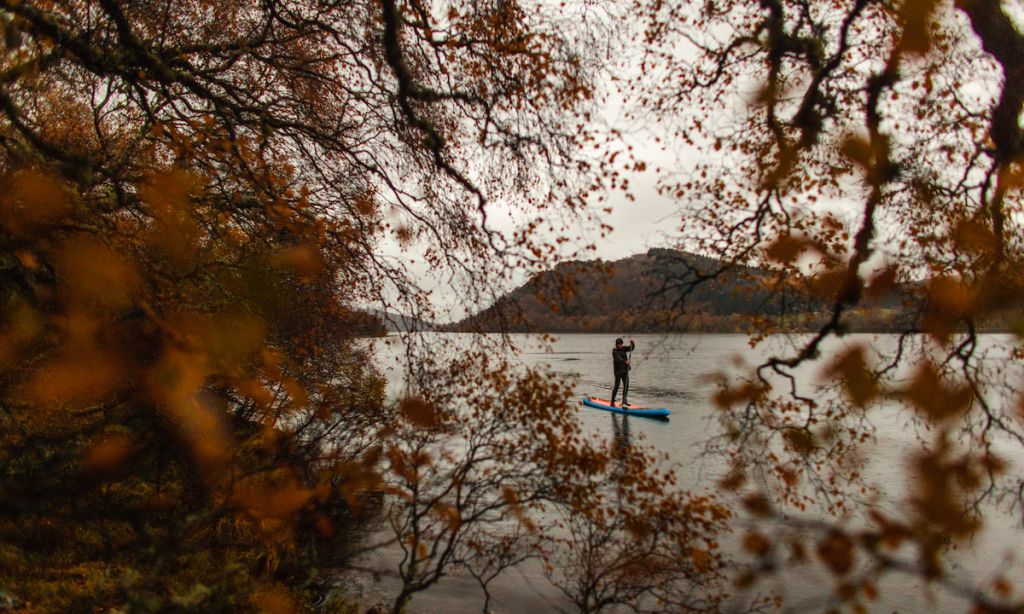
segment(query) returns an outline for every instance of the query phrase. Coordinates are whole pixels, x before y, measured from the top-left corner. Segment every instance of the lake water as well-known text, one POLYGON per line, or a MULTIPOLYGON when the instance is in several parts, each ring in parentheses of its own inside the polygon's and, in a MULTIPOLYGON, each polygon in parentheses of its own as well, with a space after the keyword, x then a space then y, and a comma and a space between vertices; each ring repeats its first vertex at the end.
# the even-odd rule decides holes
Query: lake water
MULTIPOLYGON (((717 483, 725 470, 719 458, 702 456, 703 442, 718 432, 717 411, 709 401, 714 388, 706 376, 713 371, 735 372, 738 361, 753 364, 768 354, 783 352, 800 341, 800 336, 780 336, 753 350, 746 335, 636 335, 629 396, 630 402, 673 410, 667 423, 581 407, 578 416, 586 431, 610 438, 626 429, 633 445, 645 445, 666 454, 678 465, 684 488, 696 492, 718 492, 717 483)), ((610 352, 615 338, 609 335, 576 334, 559 336, 548 348, 529 335, 512 336, 523 364, 543 365, 574 380, 577 394, 609 397, 612 381, 610 352)), ((867 446, 864 472, 881 493, 880 505, 898 507, 909 490, 905 469, 910 450, 917 447, 920 432, 906 414, 882 409, 870 414, 877 431, 875 441, 867 446)), ((992 512, 986 520, 986 530, 954 554, 952 573, 963 581, 987 584, 997 569, 1011 578, 1024 578, 1022 567, 1014 555, 1024 544, 1018 518, 1006 513, 992 512)), ((494 612, 573 610, 571 603, 547 582, 537 565, 524 564, 494 584, 494 612)), ((881 600, 867 604, 872 612, 966 611, 970 604, 916 577, 891 573, 880 585, 881 600)), ((756 588, 778 592, 785 598, 784 611, 820 611, 835 580, 818 565, 804 565, 769 578, 756 588)), ((480 613, 483 595, 469 578, 451 577, 413 598, 410 612, 480 613)), ((377 361, 389 375, 390 393, 399 394, 403 385, 395 361, 403 354, 399 338, 375 341, 377 361)), ((362 583, 363 601, 391 603, 395 585, 384 576, 377 580, 362 583)), ((895 346, 895 337, 855 335, 831 344, 831 352, 850 342, 888 349, 895 346)), ((1015 446, 1003 446, 1000 453, 1017 473, 1024 468, 1024 450, 1015 446)), ((810 392, 822 367, 820 362, 800 373, 810 392)), ((1001 338, 992 336, 985 343, 994 347, 1001 338)), ((388 564, 388 553, 381 553, 378 563, 388 564)))

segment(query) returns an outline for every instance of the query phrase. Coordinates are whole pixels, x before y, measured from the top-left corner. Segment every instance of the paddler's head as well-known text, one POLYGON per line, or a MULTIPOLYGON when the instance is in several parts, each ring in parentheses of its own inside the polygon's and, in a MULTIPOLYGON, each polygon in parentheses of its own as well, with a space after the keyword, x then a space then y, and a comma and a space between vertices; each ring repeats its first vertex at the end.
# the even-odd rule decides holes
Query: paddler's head
POLYGON ((622 338, 617 338, 615 341, 615 345, 617 349, 623 345, 623 340, 622 338))

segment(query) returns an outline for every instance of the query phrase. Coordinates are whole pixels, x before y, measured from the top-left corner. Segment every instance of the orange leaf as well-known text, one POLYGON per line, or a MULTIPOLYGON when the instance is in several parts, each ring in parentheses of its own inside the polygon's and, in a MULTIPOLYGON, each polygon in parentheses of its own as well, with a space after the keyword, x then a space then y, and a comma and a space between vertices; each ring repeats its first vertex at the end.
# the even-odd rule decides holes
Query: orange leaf
POLYGON ((25 390, 30 402, 41 405, 60 406, 68 406, 99 401, 103 399, 124 381, 124 364, 121 357, 92 348, 86 348, 59 358, 36 371, 29 380, 25 390))
POLYGON ((15 236, 33 232, 46 225, 56 223, 71 212, 71 203, 59 179, 33 170, 17 172, 13 177, 8 179, 6 187, 0 184, 0 224, 10 233, 15 236))
POLYGON ((59 282, 68 299, 74 302, 89 305, 99 305, 114 309, 123 309, 131 306, 140 284, 139 276, 134 265, 96 237, 77 236, 65 242, 55 259, 59 282))
POLYGON ((312 492, 298 484, 294 478, 289 476, 282 480, 279 475, 254 476, 239 482, 234 488, 233 501, 251 513, 261 518, 282 519, 290 518, 304 508, 312 498, 312 492))
POLYGON ((250 598, 257 611, 261 614, 292 614, 298 611, 291 595, 286 588, 278 584, 273 584, 262 587, 254 592, 250 598))
POLYGON ((272 257, 272 263, 276 266, 294 271, 303 281, 309 281, 315 278, 323 268, 324 261, 321 252, 312 246, 304 245, 282 248, 272 257))
POLYGON ((167 351, 158 363, 148 370, 147 387, 153 400, 172 420, 182 438, 191 445, 193 454, 197 461, 210 469, 221 466, 231 453, 230 437, 222 415, 201 400, 200 395, 209 373, 209 367, 204 356, 172 349, 167 351))
POLYGON ((137 449, 133 440, 129 435, 122 433, 112 433, 101 436, 94 441, 83 460, 83 466, 88 470, 100 473, 107 473, 115 471, 123 467, 126 461, 134 454, 137 449))
POLYGON ((705 550, 695 548, 691 548, 690 553, 691 559, 697 571, 702 573, 706 572, 711 568, 712 562, 712 556, 705 550))

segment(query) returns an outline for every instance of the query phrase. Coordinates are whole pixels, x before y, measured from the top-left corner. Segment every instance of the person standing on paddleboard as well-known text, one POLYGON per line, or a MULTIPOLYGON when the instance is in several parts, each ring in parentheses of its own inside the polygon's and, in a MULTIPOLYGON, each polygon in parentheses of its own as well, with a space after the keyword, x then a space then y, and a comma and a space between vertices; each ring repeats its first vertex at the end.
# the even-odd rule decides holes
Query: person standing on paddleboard
POLYGON ((615 399, 621 382, 623 390, 621 407, 626 407, 629 382, 630 358, 628 353, 635 349, 635 343, 631 338, 629 347, 624 346, 622 338, 615 339, 615 347, 612 351, 614 378, 614 382, 610 402, 611 406, 615 407, 615 399))

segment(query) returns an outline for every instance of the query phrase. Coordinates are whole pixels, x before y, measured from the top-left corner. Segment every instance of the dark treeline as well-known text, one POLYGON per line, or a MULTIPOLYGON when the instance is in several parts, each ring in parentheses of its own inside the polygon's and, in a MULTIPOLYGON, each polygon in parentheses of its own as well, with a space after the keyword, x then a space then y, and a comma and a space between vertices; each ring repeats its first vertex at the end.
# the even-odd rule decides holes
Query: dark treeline
MULTIPOLYGON (((641 332, 746 332, 768 325, 779 330, 812 330, 827 319, 827 302, 809 290, 796 285, 780 287, 780 282, 767 269, 750 266, 736 266, 720 272, 722 261, 677 250, 655 248, 645 253, 614 261, 595 260, 566 262, 535 276, 525 284, 504 296, 494 305, 453 325, 452 330, 488 329, 521 332, 600 332, 626 330, 641 332)), ((877 331, 895 330, 903 324, 898 318, 900 303, 912 300, 912 291, 901 288, 866 305, 850 315, 850 330, 877 331)))

